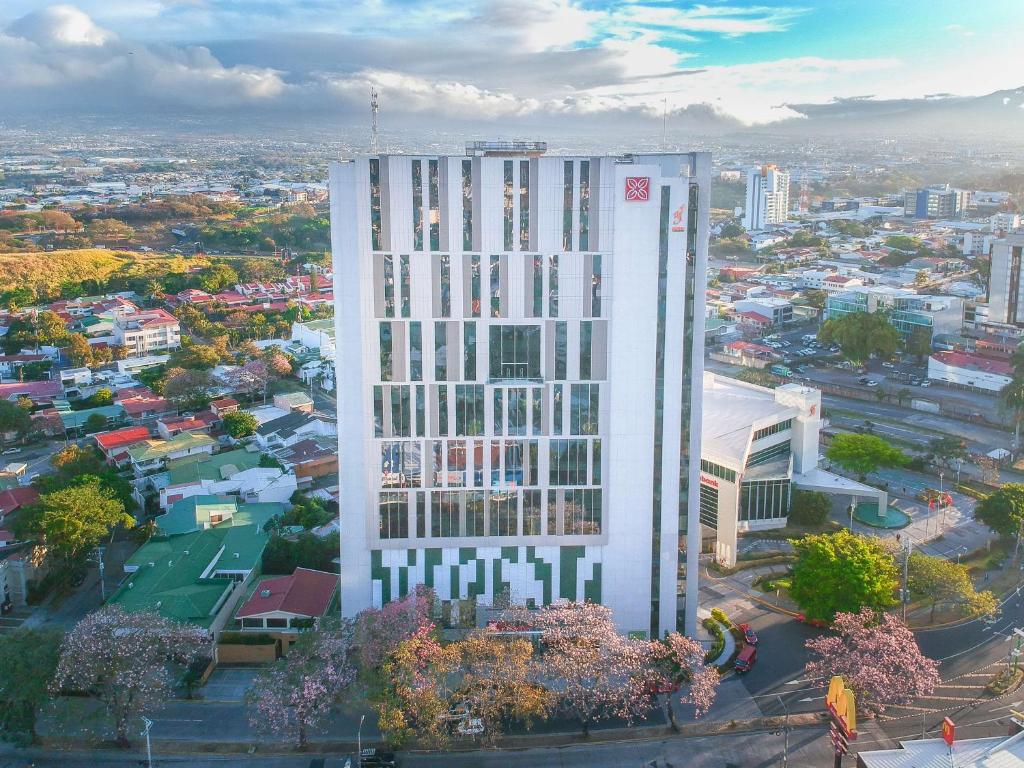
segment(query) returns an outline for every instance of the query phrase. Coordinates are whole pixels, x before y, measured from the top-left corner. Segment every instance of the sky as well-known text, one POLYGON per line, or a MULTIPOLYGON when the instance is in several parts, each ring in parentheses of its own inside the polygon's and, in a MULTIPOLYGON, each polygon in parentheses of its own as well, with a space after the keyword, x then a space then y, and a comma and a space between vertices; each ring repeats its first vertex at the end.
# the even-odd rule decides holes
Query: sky
POLYGON ((51 5, 35 0, 1 0, 0 15, 0 100, 13 111, 53 110, 143 114, 150 113, 277 115, 364 119, 370 86, 381 92, 382 123, 414 120, 432 127, 467 119, 511 126, 545 119, 604 125, 641 121, 656 124, 665 112, 698 126, 761 126, 803 116, 798 106, 861 97, 876 99, 921 99, 939 94, 971 96, 1024 86, 1024 3, 1019 0, 822 0, 818 2, 623 0, 111 0, 87 0, 51 5))

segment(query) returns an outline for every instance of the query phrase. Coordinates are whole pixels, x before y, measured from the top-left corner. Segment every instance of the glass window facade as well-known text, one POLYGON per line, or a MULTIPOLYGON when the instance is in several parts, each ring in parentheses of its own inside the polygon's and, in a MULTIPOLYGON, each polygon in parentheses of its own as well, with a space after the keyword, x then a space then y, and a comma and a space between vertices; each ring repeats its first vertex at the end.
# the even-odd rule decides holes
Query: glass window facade
POLYGON ((791 444, 789 440, 752 453, 748 457, 746 464, 748 468, 765 464, 770 462, 788 458, 791 452, 791 444))
POLYGON ((563 234, 562 251, 572 251, 573 207, 573 161, 565 160, 563 167, 563 234))
POLYGON ((473 199, 472 166, 472 160, 463 160, 461 166, 463 241, 463 251, 473 250, 473 199))
POLYGON ((736 471, 703 459, 702 459, 700 463, 701 471, 716 478, 723 479, 731 483, 735 483, 736 479, 736 471))
POLYGON ((411 303, 411 289, 410 285, 411 277, 409 255, 406 254, 399 257, 400 265, 400 295, 401 317, 406 318, 410 317, 411 303))
POLYGON ((436 252, 440 247, 439 173, 438 160, 428 160, 428 192, 429 214, 430 249, 436 252))
POLYGON ((558 275, 559 264, 557 255, 552 254, 549 259, 548 308, 549 317, 553 318, 558 317, 559 298, 558 275))
POLYGON ((494 380, 505 379, 541 379, 540 346, 541 331, 539 325, 489 325, 489 377, 494 380))
POLYGON ((410 321, 409 326, 410 352, 409 362, 410 370, 410 379, 414 381, 422 381, 423 376, 422 330, 420 321, 410 321))
POLYGON ((572 384, 570 390, 570 435, 596 435, 599 431, 599 384, 572 384))
POLYGON ((421 252, 424 248, 423 205, 423 183, 422 160, 412 160, 412 202, 413 224, 413 249, 421 252))
POLYGON ((519 241, 521 250, 528 250, 530 246, 530 198, 529 194, 530 178, 530 161, 520 161, 519 166, 520 170, 519 185, 520 214, 519 241))
POLYGON ((476 341, 476 322, 466 322, 463 324, 464 344, 463 354, 464 368, 464 380, 475 381, 477 370, 476 341))
POLYGON ((700 486, 700 507, 699 514, 701 523, 713 529, 717 529, 717 525, 719 494, 719 489, 702 483, 700 486))
POLYGON ((369 161, 370 192, 371 249, 377 251, 382 250, 382 228, 380 182, 380 160, 372 157, 369 161))
POLYGON ((403 539, 409 537, 408 512, 408 497, 406 493, 397 492, 381 492, 379 500, 379 535, 381 539, 403 539))
POLYGON ((790 504, 790 481, 786 479, 777 480, 749 481, 742 483, 741 490, 739 520, 744 521, 774 520, 788 516, 790 504))
POLYGON ((579 197, 579 250, 586 251, 590 249, 589 238, 590 231, 589 224, 589 202, 590 180, 590 160, 584 160, 580 162, 579 197))
POLYGON ((791 429, 793 419, 787 419, 778 423, 756 430, 754 433, 752 438, 754 441, 791 429))

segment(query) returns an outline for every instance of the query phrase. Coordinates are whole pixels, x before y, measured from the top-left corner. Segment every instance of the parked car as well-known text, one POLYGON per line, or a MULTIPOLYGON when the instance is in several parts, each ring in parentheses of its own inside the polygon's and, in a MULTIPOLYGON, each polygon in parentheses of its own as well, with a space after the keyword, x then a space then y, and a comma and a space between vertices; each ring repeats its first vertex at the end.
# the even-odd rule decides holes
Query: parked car
POLYGON ((893 368, 895 367, 893 363, 888 361, 884 361, 881 363, 882 367, 889 368, 893 368))
POLYGON ((756 646, 758 643, 758 638, 754 630, 750 626, 749 624, 743 623, 738 625, 738 628, 743 632, 745 644, 756 646))
POLYGON ((920 382, 920 386, 924 388, 930 387, 931 381, 926 379, 920 382))
POLYGON ((755 646, 751 645, 744 645, 737 657, 734 664, 735 671, 739 674, 745 673, 751 669, 756 662, 757 655, 755 646))
POLYGON ((396 764, 394 753, 371 747, 362 749, 359 764, 364 768, 393 768, 396 764))
POLYGON ((866 382, 866 386, 869 387, 877 387, 878 385, 878 381, 874 380, 870 380, 866 382))

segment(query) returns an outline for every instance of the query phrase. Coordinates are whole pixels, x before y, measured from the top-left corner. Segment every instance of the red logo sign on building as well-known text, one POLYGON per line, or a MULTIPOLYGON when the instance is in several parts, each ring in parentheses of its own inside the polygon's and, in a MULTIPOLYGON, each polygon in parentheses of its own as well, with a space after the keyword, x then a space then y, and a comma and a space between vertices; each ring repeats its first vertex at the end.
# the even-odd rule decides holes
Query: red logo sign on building
POLYGON ((650 187, 650 177, 625 177, 625 201, 644 202, 649 201, 650 187))

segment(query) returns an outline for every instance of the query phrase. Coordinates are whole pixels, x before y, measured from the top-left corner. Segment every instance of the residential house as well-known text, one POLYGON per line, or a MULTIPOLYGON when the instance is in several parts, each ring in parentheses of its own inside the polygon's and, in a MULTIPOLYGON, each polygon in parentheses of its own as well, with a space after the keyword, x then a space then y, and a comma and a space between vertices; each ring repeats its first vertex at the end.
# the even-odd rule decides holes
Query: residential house
POLYGON ((278 467, 260 467, 261 454, 242 448, 210 456, 201 454, 167 462, 167 481, 159 490, 161 508, 165 508, 179 500, 198 495, 229 494, 239 497, 242 501, 258 503, 271 502, 283 503, 288 501, 297 488, 296 476, 278 467))
POLYGON ((154 421, 159 418, 175 414, 177 410, 167 399, 157 394, 147 387, 143 386, 120 389, 116 394, 116 401, 122 406, 134 424, 141 424, 154 421))
POLYGON ((129 459, 136 476, 140 477, 163 468, 168 460, 189 456, 200 453, 213 453, 217 445, 217 441, 208 435, 184 432, 168 440, 152 439, 136 444, 128 449, 129 459))
POLYGON ((18 378, 21 368, 27 365, 35 363, 41 363, 50 359, 46 355, 38 354, 0 354, 0 378, 5 379, 18 378))
POLYGON ((43 381, 0 383, 0 399, 14 401, 23 396, 28 398, 37 406, 51 405, 55 399, 59 399, 64 395, 60 380, 47 380, 43 381))
POLYGON ((294 633, 311 625, 314 620, 327 615, 335 605, 339 584, 338 574, 297 567, 290 576, 269 576, 261 578, 254 586, 249 596, 239 607, 235 615, 235 628, 245 631, 273 631, 294 633))
POLYGON ((337 476, 339 468, 336 439, 327 437, 315 437, 301 440, 275 452, 276 456, 285 468, 291 471, 300 482, 306 478, 311 479, 326 476, 337 476))
POLYGON ((782 355, 775 350, 766 346, 742 340, 737 340, 724 345, 721 350, 712 351, 709 356, 714 360, 740 366, 762 369, 778 362, 782 359, 782 355))
POLYGON ((256 441, 263 450, 271 450, 291 445, 305 438, 316 436, 329 436, 337 434, 336 426, 327 420, 297 411, 285 415, 262 424, 256 431, 256 441))
POLYGON ((213 527, 224 524, 237 526, 255 524, 262 527, 273 517, 281 515, 284 511, 284 504, 277 502, 258 502, 242 503, 236 497, 220 495, 199 495, 175 501, 166 512, 156 518, 156 524, 159 531, 166 535, 175 535, 213 527))
POLYGON ((210 411, 214 413, 218 418, 222 420, 224 415, 238 411, 240 407, 240 402, 231 397, 223 397, 212 401, 210 404, 210 411))
POLYGON ((216 414, 211 411, 203 411, 194 415, 188 416, 158 419, 156 423, 158 434, 165 439, 169 439, 178 434, 185 432, 201 432, 209 434, 212 428, 219 420, 216 414))
POLYGON ((114 429, 129 423, 130 419, 122 406, 116 403, 112 405, 78 410, 73 410, 67 400, 54 400, 53 407, 60 419, 65 434, 73 434, 84 435, 89 421, 94 416, 102 417, 105 421, 104 430, 114 429))
POLYGON ((132 426, 95 435, 94 440, 110 465, 119 467, 124 466, 129 460, 128 449, 137 444, 150 439, 151 434, 148 428, 139 426, 132 426))
POLYGON ((277 407, 290 412, 301 412, 312 414, 314 410, 314 401, 309 396, 302 392, 291 392, 274 395, 273 400, 273 404, 277 407))
POLYGON ((235 525, 229 523, 181 534, 151 537, 124 565, 128 577, 108 602, 129 611, 156 611, 167 618, 207 628, 215 634, 230 620, 237 602, 245 593, 247 583, 259 569, 261 558, 269 537, 262 529, 262 523, 235 525))

